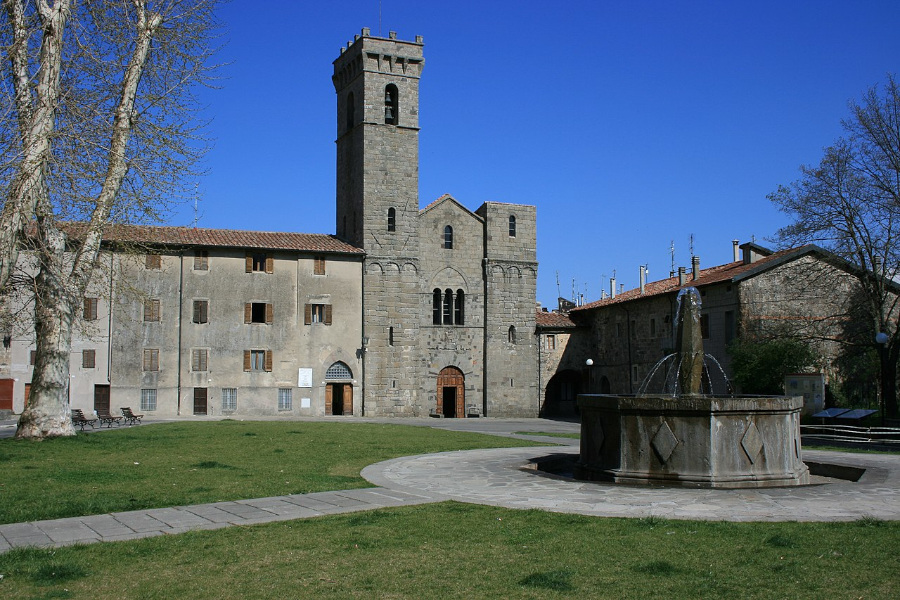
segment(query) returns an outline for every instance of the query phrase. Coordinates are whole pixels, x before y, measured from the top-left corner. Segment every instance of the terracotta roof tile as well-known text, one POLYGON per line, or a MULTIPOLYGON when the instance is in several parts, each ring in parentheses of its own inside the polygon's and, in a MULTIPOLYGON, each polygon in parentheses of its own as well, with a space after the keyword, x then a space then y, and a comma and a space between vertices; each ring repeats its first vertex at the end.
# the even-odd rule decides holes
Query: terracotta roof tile
POLYGON ((553 328, 569 328, 576 327, 575 323, 566 315, 555 312, 551 312, 540 310, 538 310, 536 314, 536 324, 538 327, 553 328))

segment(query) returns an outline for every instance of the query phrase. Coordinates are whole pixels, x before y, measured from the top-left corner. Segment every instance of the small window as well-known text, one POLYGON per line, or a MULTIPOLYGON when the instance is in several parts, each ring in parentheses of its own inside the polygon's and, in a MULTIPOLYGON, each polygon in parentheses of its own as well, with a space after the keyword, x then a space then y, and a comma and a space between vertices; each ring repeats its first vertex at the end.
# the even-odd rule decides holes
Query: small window
POLYGON ((221 409, 223 413, 228 412, 235 412, 237 409, 237 388, 222 388, 222 402, 221 409))
POLYGON ((264 303, 254 302, 252 303, 245 303, 244 320, 245 323, 271 324, 274 319, 274 308, 272 303, 264 303))
POLYGON ((159 370, 159 349, 143 349, 143 359, 142 370, 146 372, 155 372, 159 370))
POLYGON ((314 275, 326 275, 325 266, 325 257, 314 257, 314 275))
POLYGON ((146 260, 145 265, 147 269, 157 270, 161 269, 161 255, 157 254, 146 254, 146 260))
POLYGON ((192 371, 201 372, 208 371, 208 359, 209 353, 207 349, 194 349, 192 352, 192 371))
POLYGON ((448 224, 444 229, 444 242, 443 247, 446 249, 453 249, 453 228, 448 224))
POLYGON ((246 256, 246 272, 259 272, 272 273, 274 269, 274 261, 271 255, 264 253, 251 253, 246 256))
POLYGON ((516 237, 516 217, 510 214, 509 219, 509 237, 516 237))
POLYGON ((394 327, 389 327, 389 346, 394 346, 394 327))
POLYGON ((144 305, 143 320, 146 322, 156 322, 160 321, 160 299, 149 299, 144 301, 144 305))
POLYGON ((82 367, 86 369, 95 369, 96 354, 95 350, 91 349, 89 350, 82 350, 82 367))
POLYGON ((36 358, 37 353, 35 349, 30 351, 29 363, 32 367, 35 364, 36 358))
POLYGON ((556 348, 556 336, 554 335, 547 335, 546 340, 546 346, 548 350, 555 350, 556 348))
POLYGON ((650 321, 650 336, 655 338, 656 334, 656 322, 655 318, 651 318, 650 321))
POLYGON ((397 87, 393 84, 388 84, 385 89, 385 124, 394 125, 398 124, 399 111, 398 110, 398 92, 397 87))
POLYGON ((396 211, 394 207, 389 207, 387 214, 387 232, 394 232, 396 229, 396 211))
POLYGON ((98 320, 98 298, 85 297, 83 305, 83 320, 88 321, 98 320))
POLYGON ((292 388, 278 388, 278 411, 292 411, 292 388))
POLYGON ((304 321, 306 325, 317 324, 332 325, 332 305, 328 304, 305 304, 305 310, 304 321))
POLYGON ((246 350, 244 353, 244 371, 267 372, 271 372, 273 362, 272 351, 268 350, 246 350))
POLYGON ((516 344, 516 329, 514 326, 510 326, 508 330, 508 342, 512 344, 516 344))
POLYGON ((201 250, 197 250, 196 249, 194 255, 194 259, 193 270, 208 270, 209 255, 207 250, 201 250))
POLYGON ((620 339, 623 335, 623 327, 621 322, 616 322, 615 325, 616 333, 616 337, 620 339))
POLYGON ((140 411, 155 411, 157 408, 157 389, 141 389, 140 411))
POLYGON ((193 300, 193 315, 192 319, 194 323, 200 324, 204 324, 208 322, 208 300, 193 300))
POLYGON ((639 378, 639 369, 638 365, 632 365, 632 382, 637 383, 640 381, 639 378))
POLYGON ((709 318, 709 314, 701 314, 700 319, 701 330, 701 334, 703 339, 710 339, 709 318))

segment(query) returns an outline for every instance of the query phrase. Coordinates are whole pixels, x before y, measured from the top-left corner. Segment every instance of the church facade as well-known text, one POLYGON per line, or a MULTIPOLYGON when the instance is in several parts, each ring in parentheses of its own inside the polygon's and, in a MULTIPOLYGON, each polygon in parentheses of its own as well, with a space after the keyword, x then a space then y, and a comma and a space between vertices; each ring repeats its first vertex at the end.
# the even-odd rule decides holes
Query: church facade
MULTIPOLYGON (((86 411, 127 406, 149 415, 324 416, 538 416, 540 399, 536 319, 536 214, 534 206, 489 202, 472 211, 447 194, 421 209, 418 194, 419 83, 424 64, 422 38, 412 41, 375 37, 366 28, 335 59, 333 80, 337 102, 336 235, 160 227, 111 227, 104 248, 106 265, 85 304, 82 324, 72 350, 70 404, 86 411)), ((21 412, 28 397, 34 352, 33 333, 26 327, 11 334, 0 352, 0 409, 21 412)))

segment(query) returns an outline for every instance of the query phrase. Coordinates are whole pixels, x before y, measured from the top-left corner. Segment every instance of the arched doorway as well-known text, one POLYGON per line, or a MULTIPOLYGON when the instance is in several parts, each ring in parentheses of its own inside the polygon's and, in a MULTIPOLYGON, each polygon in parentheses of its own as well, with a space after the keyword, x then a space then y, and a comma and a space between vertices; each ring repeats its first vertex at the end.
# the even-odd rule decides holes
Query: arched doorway
POLYGON ((451 366, 443 368, 437 377, 437 413, 449 418, 465 417, 465 377, 460 369, 451 366))
POLYGON ((339 361, 332 364, 326 371, 325 410, 325 415, 353 415, 353 396, 352 373, 345 363, 339 361))
POLYGON ((581 376, 577 371, 565 370, 558 373, 551 378, 546 387, 545 400, 542 414, 548 417, 572 417, 577 415, 577 397, 581 390, 581 376))

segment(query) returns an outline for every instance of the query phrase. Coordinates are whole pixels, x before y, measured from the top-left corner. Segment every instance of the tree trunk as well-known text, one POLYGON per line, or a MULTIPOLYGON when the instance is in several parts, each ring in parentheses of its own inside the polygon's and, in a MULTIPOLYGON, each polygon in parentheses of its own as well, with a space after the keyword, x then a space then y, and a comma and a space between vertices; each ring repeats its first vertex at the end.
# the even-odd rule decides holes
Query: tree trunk
POLYGON ((65 277, 62 277, 64 255, 61 248, 53 252, 43 253, 40 270, 36 281, 34 319, 37 348, 28 406, 20 416, 15 438, 40 440, 46 437, 75 436, 75 431, 71 421, 69 395, 69 361, 74 317, 79 296, 71 294, 65 287, 65 277))

